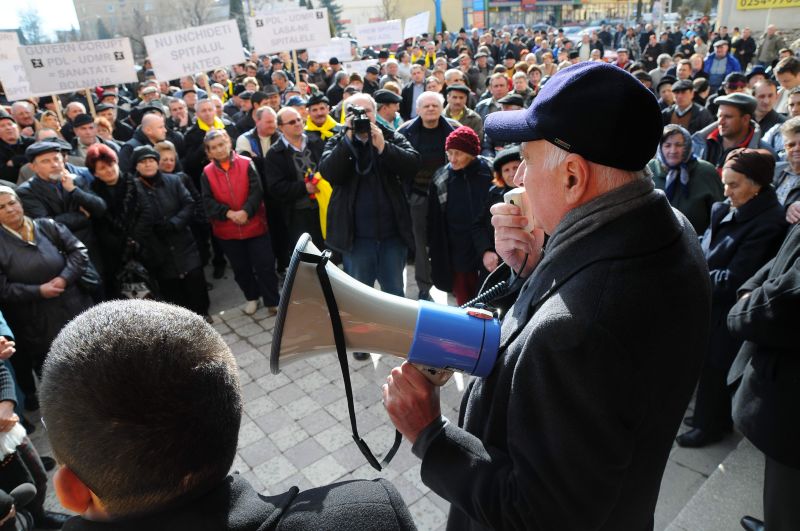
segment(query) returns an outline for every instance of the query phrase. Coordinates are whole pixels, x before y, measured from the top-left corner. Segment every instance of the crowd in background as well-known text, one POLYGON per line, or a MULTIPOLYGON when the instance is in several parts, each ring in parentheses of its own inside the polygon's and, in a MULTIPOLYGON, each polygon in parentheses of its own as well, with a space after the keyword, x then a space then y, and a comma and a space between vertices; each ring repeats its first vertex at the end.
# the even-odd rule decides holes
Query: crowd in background
MULTIPOLYGON (((749 28, 716 28, 702 22, 657 32, 651 25, 603 27, 572 42, 561 29, 538 31, 522 27, 419 36, 389 48, 368 48, 320 64, 301 49, 294 65, 289 54, 253 56, 239 64, 172 80, 159 79, 145 60, 137 86, 102 86, 84 92, 10 102, 0 112, 0 307, 8 322, 3 357, 9 358, 24 397, 18 401, 28 412, 38 409, 35 381, 53 338, 67 321, 94 303, 118 297, 151 297, 184 306, 208 319, 212 284, 230 267, 244 297, 244 312, 251 315, 264 305, 269 316, 277 313, 280 286, 297 238, 307 232, 318 247, 330 249, 347 274, 392 294, 430 300, 432 287, 452 293, 460 305, 475 296, 483 279, 502 264, 495 251, 489 208, 514 186, 521 151, 484 134, 483 122, 489 114, 527 108, 554 73, 583 61, 604 61, 626 70, 652 91, 661 106, 664 131, 661 144, 648 166, 655 184, 696 229, 709 264, 716 316, 724 316, 735 302, 737 289, 775 255, 788 229, 800 220, 800 60, 772 25, 756 40, 749 28), (403 268, 413 260, 419 293, 404 293, 403 268), (346 71, 342 63, 354 59, 376 59, 363 73, 346 71)), ((725 378, 739 346, 717 318, 689 432, 678 438, 679 445, 698 447, 720 439, 732 424, 725 378)), ((17 406, 13 393, 3 393, 4 401, 17 406)), ((14 416, 12 407, 2 409, 4 419, 14 416)))

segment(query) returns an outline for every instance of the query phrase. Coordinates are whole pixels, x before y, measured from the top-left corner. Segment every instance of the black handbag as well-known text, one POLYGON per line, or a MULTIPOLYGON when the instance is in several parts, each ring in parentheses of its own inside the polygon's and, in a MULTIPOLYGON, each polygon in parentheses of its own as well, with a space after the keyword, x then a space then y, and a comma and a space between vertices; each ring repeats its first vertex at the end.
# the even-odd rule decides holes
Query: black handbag
MULTIPOLYGON (((89 259, 85 270, 76 283, 79 289, 83 292, 89 295, 93 295, 97 293, 102 285, 102 278, 90 259, 89 259)), ((50 219, 40 219, 38 225, 42 231, 47 237, 56 247, 63 256, 67 255, 55 230, 54 221, 50 219)))

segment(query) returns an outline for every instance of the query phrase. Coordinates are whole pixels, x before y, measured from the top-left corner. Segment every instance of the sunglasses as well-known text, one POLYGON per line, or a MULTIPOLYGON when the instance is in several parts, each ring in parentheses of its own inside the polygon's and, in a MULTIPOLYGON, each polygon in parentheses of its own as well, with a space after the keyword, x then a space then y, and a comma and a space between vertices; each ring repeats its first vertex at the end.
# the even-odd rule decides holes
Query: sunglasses
POLYGON ((294 125, 303 121, 300 119, 293 119, 291 120, 282 122, 281 125, 290 125, 288 126, 294 125))

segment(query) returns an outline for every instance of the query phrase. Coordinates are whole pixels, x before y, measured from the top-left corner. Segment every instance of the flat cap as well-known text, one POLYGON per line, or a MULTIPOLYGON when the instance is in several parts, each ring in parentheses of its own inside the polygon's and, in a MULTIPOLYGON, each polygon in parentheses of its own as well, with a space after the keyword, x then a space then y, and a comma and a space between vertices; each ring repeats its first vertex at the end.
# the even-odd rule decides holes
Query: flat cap
POLYGON ((462 92, 466 95, 469 96, 471 92, 469 88, 465 85, 461 84, 455 84, 447 87, 445 92, 448 94, 452 91, 455 91, 462 92))
POLYGON ((132 163, 134 167, 143 160, 150 158, 160 161, 160 156, 159 152, 149 145, 141 146, 135 148, 131 156, 132 158, 132 163))
POLYGON ((497 103, 504 105, 513 105, 521 107, 525 106, 524 105, 524 100, 522 96, 516 93, 512 92, 497 100, 497 103))
POLYGON ((402 98, 398 95, 391 91, 386 89, 381 89, 373 92, 373 97, 376 103, 386 104, 393 103, 398 103, 402 102, 402 98))
POLYGON ((90 124, 94 123, 93 117, 88 114, 83 113, 76 115, 72 122, 74 127, 79 127, 90 124))
POLYGON ((275 95, 280 93, 278 89, 275 85, 267 85, 263 88, 263 92, 268 96, 270 96, 275 95))
POLYGON ((338 65, 339 63, 339 61, 337 57, 331 57, 328 62, 329 65, 338 65))
POLYGON ((676 82, 676 78, 672 76, 666 75, 659 80, 659 81, 656 86, 656 89, 658 92, 663 85, 667 85, 672 86, 672 84, 676 82))
POLYGON ((723 45, 729 45, 728 41, 727 41, 723 39, 718 39, 720 40, 715 41, 713 45, 714 48, 716 48, 723 45))
POLYGON ((520 149, 520 145, 513 145, 497 153, 493 162, 493 170, 498 173, 500 173, 504 165, 513 161, 521 161, 520 149))
POLYGON ((765 67, 762 65, 755 65, 746 76, 747 80, 749 81, 753 76, 760 75, 767 77, 766 70, 765 72, 765 67))
POLYGON ((474 59, 476 59, 484 57, 488 57, 488 54, 484 52, 479 52, 474 55, 474 59))
POLYGON ((10 120, 15 123, 16 123, 16 121, 11 114, 8 113, 4 108, 0 107, 0 120, 6 119, 10 120))
POLYGON ((643 169, 656 152, 664 127, 658 103, 653 93, 629 73, 611 64, 598 62, 582 62, 559 71, 548 80, 527 110, 498 112, 488 115, 485 122, 485 131, 494 140, 505 143, 544 140, 566 151, 578 154, 592 162, 627 171, 638 171, 643 169), (583 127, 574 127, 577 123, 592 125, 583 127), (599 134, 602 123, 603 134, 599 134), (601 100, 604 105, 596 105, 601 100))
POLYGON ((380 71, 378 67, 374 65, 371 65, 367 67, 365 73, 370 74, 379 75, 380 71))
POLYGON ((25 154, 29 161, 34 161, 39 155, 51 152, 61 152, 61 146, 56 141, 41 141, 30 145, 25 149, 25 154))
POLYGON ((254 92, 245 90, 245 91, 239 93, 239 98, 245 100, 250 100, 252 97, 253 93, 254 92))
POLYGON ((315 105, 320 103, 324 103, 330 105, 330 101, 323 93, 319 92, 320 93, 315 93, 311 95, 307 101, 307 106, 315 105))
POLYGON ((694 88, 692 81, 688 80, 679 80, 672 84, 672 88, 673 92, 680 92, 684 91, 693 90, 694 88))
POLYGON ((717 105, 727 105, 737 107, 745 114, 753 115, 756 109, 757 104, 757 100, 753 97, 747 94, 741 93, 734 93, 718 97, 714 100, 717 105))
POLYGON ((271 60, 271 64, 283 64, 284 62, 280 57, 276 56, 273 56, 271 60))
POLYGON ((111 109, 116 109, 117 107, 116 105, 105 103, 99 103, 99 104, 95 106, 96 112, 100 112, 111 109))

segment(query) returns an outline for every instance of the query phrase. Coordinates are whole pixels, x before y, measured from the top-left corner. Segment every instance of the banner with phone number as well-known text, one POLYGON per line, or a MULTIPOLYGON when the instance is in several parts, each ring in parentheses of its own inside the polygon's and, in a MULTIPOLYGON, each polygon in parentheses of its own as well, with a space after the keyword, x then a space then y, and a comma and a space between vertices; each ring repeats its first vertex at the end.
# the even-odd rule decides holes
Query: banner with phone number
POLYGON ((760 9, 783 8, 795 8, 800 7, 800 0, 736 0, 736 5, 738 10, 753 10, 760 9))

